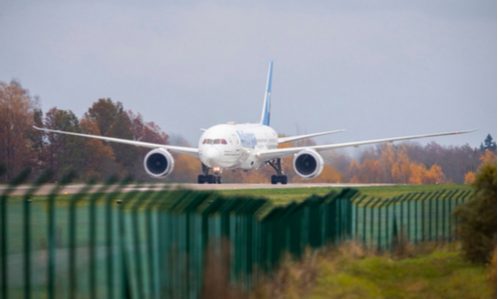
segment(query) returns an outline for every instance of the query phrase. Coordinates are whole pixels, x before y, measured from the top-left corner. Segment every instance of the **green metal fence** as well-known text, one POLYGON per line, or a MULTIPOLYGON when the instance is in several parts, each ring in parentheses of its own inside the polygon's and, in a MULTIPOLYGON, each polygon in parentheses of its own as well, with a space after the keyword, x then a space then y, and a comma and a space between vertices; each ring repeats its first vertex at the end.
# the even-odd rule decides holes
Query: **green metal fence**
POLYGON ((226 265, 227 279, 242 288, 250 288, 261 275, 275 270, 286 251, 299 258, 307 247, 316 248, 330 244, 339 244, 346 240, 356 240, 370 247, 388 251, 401 237, 414 243, 429 241, 450 241, 454 239, 455 218, 451 215, 455 207, 470 199, 471 191, 444 190, 427 193, 412 193, 389 199, 367 197, 352 189, 346 189, 323 196, 313 196, 301 202, 293 202, 283 206, 274 206, 269 200, 237 197, 227 198, 212 192, 185 191, 139 191, 140 187, 128 192, 119 192, 126 182, 111 181, 101 186, 88 185, 75 195, 60 195, 60 184, 47 197, 33 197, 43 178, 22 196, 9 196, 21 178, 1 195, 0 208, 0 266, 1 298, 199 298, 210 275, 214 275, 206 262, 209 254, 220 259, 214 262, 226 265))

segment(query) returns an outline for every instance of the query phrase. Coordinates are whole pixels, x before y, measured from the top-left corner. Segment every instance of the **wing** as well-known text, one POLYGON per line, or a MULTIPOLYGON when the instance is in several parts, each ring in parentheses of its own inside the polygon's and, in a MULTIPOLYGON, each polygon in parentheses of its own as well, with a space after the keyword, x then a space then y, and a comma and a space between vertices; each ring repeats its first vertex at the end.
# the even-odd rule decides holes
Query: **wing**
POLYGON ((302 150, 307 149, 313 149, 319 152, 338 148, 351 147, 356 147, 362 145, 392 142, 410 140, 432 137, 452 135, 456 135, 470 133, 477 130, 465 130, 463 131, 459 131, 445 132, 417 135, 397 137, 390 138, 369 140, 325 145, 321 145, 302 147, 295 147, 278 149, 264 150, 257 153, 258 158, 264 161, 279 158, 296 153, 302 150))
POLYGON ((158 144, 146 142, 124 139, 95 135, 55 130, 33 126, 34 129, 50 133, 62 134, 67 135, 89 138, 97 139, 110 142, 125 144, 154 149, 157 148, 163 148, 173 152, 187 154, 198 157, 198 148, 177 146, 158 144))
POLYGON ((305 139, 313 137, 321 136, 326 135, 333 134, 346 131, 344 129, 340 129, 338 130, 334 130, 316 133, 301 135, 300 135, 285 137, 278 138, 278 142, 279 144, 289 142, 305 139))

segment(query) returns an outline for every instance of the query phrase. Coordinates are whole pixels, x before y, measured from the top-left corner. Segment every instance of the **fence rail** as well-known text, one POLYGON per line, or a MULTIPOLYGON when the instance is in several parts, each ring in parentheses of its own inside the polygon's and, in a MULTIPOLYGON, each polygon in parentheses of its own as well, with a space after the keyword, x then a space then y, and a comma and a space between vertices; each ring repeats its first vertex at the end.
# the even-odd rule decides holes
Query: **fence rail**
POLYGON ((415 243, 429 241, 450 241, 455 238, 454 231, 457 219, 452 216, 454 208, 470 199, 473 192, 458 190, 411 193, 387 199, 366 196, 353 189, 347 189, 322 196, 313 196, 301 202, 292 202, 284 206, 276 206, 264 199, 233 197, 223 197, 213 192, 159 190, 119 192, 129 182, 112 180, 102 186, 86 185, 75 195, 60 194, 61 187, 71 180, 64 181, 43 198, 32 196, 47 179, 43 177, 21 196, 10 195, 24 178, 21 177, 3 192, 0 201, 0 268, 1 298, 199 298, 210 272, 209 256, 215 257, 212 263, 226 265, 226 279, 248 289, 260 275, 275 270, 286 251, 299 258, 307 247, 315 248, 352 239, 379 250, 389 250, 402 238, 415 243))

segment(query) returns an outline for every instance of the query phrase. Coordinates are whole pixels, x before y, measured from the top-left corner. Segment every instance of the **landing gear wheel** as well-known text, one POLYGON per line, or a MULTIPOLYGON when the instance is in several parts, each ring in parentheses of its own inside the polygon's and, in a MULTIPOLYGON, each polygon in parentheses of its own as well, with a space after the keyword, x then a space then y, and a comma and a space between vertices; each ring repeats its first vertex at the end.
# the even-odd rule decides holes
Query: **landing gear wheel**
POLYGON ((211 169, 207 166, 202 163, 201 164, 201 168, 202 174, 198 175, 198 176, 197 180, 198 184, 202 184, 206 183, 211 184, 221 184, 222 182, 221 175, 221 171, 215 171, 214 174, 209 174, 209 173, 211 169))
POLYGON ((271 178, 271 184, 277 184, 279 183, 283 184, 287 184, 288 180, 287 176, 285 175, 272 175, 271 178))
POLYGON ((267 162, 276 172, 277 174, 271 176, 271 184, 276 184, 280 183, 283 184, 287 184, 288 180, 287 176, 283 174, 281 163, 281 159, 279 158, 267 162))
POLYGON ((221 176, 215 175, 198 175, 197 179, 197 183, 200 184, 208 183, 209 184, 220 184, 222 183, 222 179, 221 176))

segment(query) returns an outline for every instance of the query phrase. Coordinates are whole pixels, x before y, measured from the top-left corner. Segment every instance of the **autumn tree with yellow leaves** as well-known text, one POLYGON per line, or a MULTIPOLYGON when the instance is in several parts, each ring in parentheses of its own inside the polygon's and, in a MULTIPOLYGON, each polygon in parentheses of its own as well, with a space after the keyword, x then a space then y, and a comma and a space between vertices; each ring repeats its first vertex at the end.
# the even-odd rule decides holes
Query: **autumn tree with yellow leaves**
POLYGON ((394 183, 417 184, 437 184, 445 182, 445 176, 443 170, 439 165, 435 164, 428 166, 412 161, 408 155, 403 145, 399 146, 394 146, 390 144, 379 145, 376 149, 366 150, 359 160, 353 159, 348 170, 351 183, 394 183))

